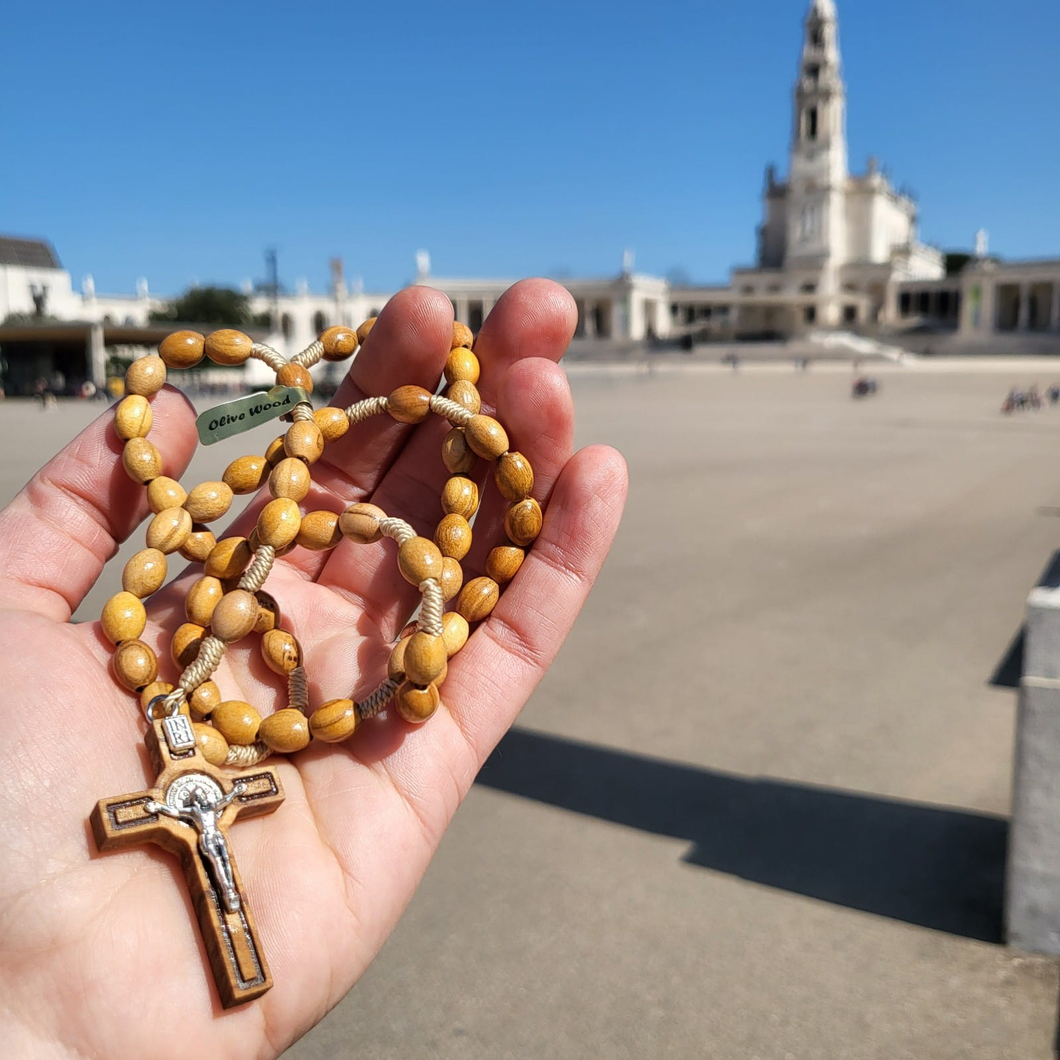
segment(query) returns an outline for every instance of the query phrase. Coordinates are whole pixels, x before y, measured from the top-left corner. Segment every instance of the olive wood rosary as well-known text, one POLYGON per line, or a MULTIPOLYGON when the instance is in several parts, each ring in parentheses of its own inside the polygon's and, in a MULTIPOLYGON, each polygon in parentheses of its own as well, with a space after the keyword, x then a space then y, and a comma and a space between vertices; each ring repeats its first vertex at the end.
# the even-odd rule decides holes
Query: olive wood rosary
POLYGON ((147 547, 128 560, 122 575, 123 590, 109 600, 102 611, 102 631, 114 645, 114 674, 120 684, 138 696, 148 722, 147 747, 158 775, 151 789, 100 800, 90 818, 100 850, 154 842, 180 857, 221 1001, 226 1008, 258 997, 273 985, 225 832, 237 818, 272 812, 284 798, 276 768, 258 765, 273 752, 294 753, 315 740, 341 742, 390 702, 407 722, 423 723, 437 710, 448 661, 468 640, 470 625, 488 617, 543 525, 529 461, 510 447, 502 424, 480 412, 479 366, 470 329, 457 322, 444 372, 449 388, 443 397, 413 384, 339 408, 312 409, 310 368, 320 360, 342 361, 364 343, 375 322, 374 317, 356 330, 333 326, 291 360, 238 331, 224 329, 207 336, 185 330, 167 336, 155 354, 133 361, 125 376, 126 395, 115 408, 115 430, 124 443, 122 462, 129 477, 145 486, 152 517, 146 532, 147 547), (298 546, 318 551, 334 548, 344 537, 362 545, 393 538, 401 575, 421 592, 420 614, 391 650, 386 677, 366 699, 336 698, 310 711, 307 678, 298 641, 281 623, 280 608, 262 586, 277 557, 298 546), (311 470, 327 443, 342 437, 352 425, 384 412, 400 423, 419 424, 435 412, 452 425, 442 444, 442 459, 450 474, 441 494, 442 517, 431 540, 417 535, 408 523, 369 503, 354 503, 341 512, 299 510, 310 488, 311 470), (292 425, 259 456, 233 460, 219 481, 201 483, 189 492, 163 473, 160 452, 147 438, 152 426, 151 398, 165 383, 167 370, 194 367, 205 355, 220 365, 237 365, 256 357, 275 372, 276 388, 232 403, 199 416, 200 438, 214 440, 286 412, 292 425), (172 656, 181 671, 175 685, 159 680, 156 654, 139 639, 148 620, 143 600, 163 585, 170 553, 205 564, 205 574, 190 586, 185 602, 187 620, 173 635, 172 656), (251 704, 224 700, 212 677, 227 647, 254 632, 261 633, 261 651, 268 668, 287 679, 288 706, 263 718, 251 704), (504 521, 508 541, 489 551, 484 575, 464 583, 460 562, 470 549, 480 490, 469 474, 478 456, 494 462, 496 487, 509 504, 504 521), (234 495, 252 493, 267 484, 273 499, 262 508, 251 536, 216 539, 205 525, 227 513, 234 495), (456 597, 455 609, 445 613, 444 604, 456 597), (241 768, 231 776, 219 767, 241 768))

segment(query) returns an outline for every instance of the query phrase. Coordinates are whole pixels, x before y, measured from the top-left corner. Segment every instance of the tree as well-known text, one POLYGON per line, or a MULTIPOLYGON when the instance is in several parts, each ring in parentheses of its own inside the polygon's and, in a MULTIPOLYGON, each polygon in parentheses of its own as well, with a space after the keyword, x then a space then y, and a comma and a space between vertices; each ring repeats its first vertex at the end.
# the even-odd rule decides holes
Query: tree
POLYGON ((241 327, 257 322, 250 309, 248 296, 236 290, 217 286, 191 287, 181 295, 169 302, 165 309, 150 313, 151 322, 172 323, 211 324, 223 327, 241 327))

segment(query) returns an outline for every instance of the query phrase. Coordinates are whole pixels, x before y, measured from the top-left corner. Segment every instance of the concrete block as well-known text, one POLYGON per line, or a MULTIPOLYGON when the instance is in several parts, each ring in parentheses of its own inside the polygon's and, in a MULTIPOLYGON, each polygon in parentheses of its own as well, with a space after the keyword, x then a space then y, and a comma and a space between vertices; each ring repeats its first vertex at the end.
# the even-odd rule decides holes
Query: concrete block
POLYGON ((1024 653, 1023 676, 1060 680, 1060 587, 1040 586, 1032 590, 1028 598, 1024 653))

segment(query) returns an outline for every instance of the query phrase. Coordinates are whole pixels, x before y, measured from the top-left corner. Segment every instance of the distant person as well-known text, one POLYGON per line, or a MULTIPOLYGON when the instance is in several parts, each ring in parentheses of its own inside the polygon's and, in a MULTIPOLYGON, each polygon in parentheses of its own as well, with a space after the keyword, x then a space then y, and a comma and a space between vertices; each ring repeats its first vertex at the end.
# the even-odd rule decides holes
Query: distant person
POLYGON ((1054 384, 1048 388, 1047 394, 1050 406, 1055 406, 1060 400, 1060 385, 1054 384))

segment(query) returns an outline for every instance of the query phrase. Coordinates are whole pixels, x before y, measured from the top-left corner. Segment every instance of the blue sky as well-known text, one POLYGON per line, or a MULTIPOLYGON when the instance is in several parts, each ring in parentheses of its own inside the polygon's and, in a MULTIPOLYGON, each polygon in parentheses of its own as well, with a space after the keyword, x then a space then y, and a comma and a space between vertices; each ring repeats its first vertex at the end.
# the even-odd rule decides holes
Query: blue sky
MULTIPOLYGON (((752 260, 764 164, 785 161, 804 0, 481 3, 187 3, 12 5, 5 11, 0 232, 49 237, 76 280, 92 271, 99 291, 131 291, 138 274, 167 294, 193 279, 234 283, 263 276, 262 249, 277 246, 282 280, 324 288, 332 255, 372 290, 388 290, 410 279, 415 249, 428 248, 437 275, 609 274, 618 271, 623 246, 635 248, 637 270, 662 274, 678 267, 697 280, 723 280, 730 265, 752 260)), ((923 237, 946 247, 968 246, 980 224, 990 229, 992 250, 1007 257, 1060 256, 1060 61, 1060 25, 1054 0, 838 0, 852 168, 873 153, 920 198, 923 237)))

